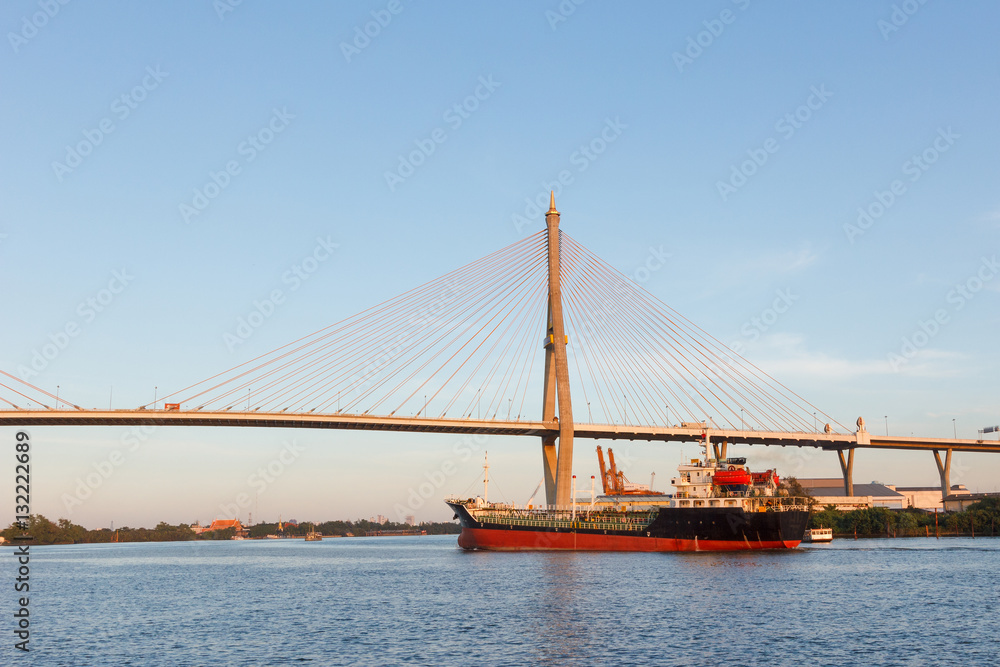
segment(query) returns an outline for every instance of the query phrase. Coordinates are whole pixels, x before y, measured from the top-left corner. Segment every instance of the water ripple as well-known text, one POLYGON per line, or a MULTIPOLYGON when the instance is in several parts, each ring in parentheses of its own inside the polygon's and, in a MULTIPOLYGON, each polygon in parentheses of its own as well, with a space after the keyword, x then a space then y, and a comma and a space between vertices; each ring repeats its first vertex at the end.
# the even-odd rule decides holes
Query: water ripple
POLYGON ((943 662, 990 664, 1000 581, 1000 540, 970 539, 843 540, 790 552, 717 554, 466 553, 456 548, 454 537, 337 539, 316 543, 285 541, 60 546, 32 548, 32 665, 368 665, 399 664, 583 665, 600 664, 724 665, 863 664, 907 665, 943 662))

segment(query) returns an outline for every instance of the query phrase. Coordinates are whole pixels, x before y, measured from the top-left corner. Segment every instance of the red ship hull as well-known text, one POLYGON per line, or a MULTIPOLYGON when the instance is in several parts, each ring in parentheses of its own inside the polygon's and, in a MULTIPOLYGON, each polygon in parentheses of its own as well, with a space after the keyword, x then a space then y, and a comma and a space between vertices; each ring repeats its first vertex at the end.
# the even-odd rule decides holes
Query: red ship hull
POLYGON ((795 548, 801 543, 809 513, 803 510, 747 512, 738 507, 658 507, 643 511, 620 511, 605 509, 573 515, 567 511, 529 510, 496 506, 483 508, 471 499, 467 501, 448 501, 463 528, 457 543, 466 550, 541 551, 560 550, 575 551, 672 552, 773 550, 795 548))
POLYGON ((549 551, 553 550, 584 551, 663 552, 730 551, 789 549, 797 547, 801 540, 775 540, 759 541, 746 539, 742 541, 726 540, 664 538, 641 536, 610 535, 569 532, 532 531, 465 527, 458 538, 458 546, 468 550, 477 549, 499 551, 549 551))

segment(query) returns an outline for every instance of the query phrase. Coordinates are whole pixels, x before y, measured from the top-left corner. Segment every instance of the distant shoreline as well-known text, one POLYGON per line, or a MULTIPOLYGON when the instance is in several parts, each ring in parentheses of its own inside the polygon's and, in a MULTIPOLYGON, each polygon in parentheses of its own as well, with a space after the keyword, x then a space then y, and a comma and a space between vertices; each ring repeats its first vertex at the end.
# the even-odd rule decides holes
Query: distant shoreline
POLYGON ((325 538, 362 536, 378 532, 384 537, 421 530, 429 534, 459 534, 462 528, 455 522, 426 522, 418 525, 390 522, 378 523, 366 520, 295 523, 261 523, 246 527, 229 521, 229 527, 213 530, 206 530, 197 525, 180 524, 175 526, 161 522, 154 528, 140 528, 122 527, 114 530, 107 528, 89 530, 64 519, 54 522, 41 515, 32 515, 25 526, 12 524, 0 533, 6 543, 27 543, 33 545, 156 542, 192 542, 285 539, 304 539, 308 533, 315 531, 325 538), (23 535, 30 535, 33 539, 26 541, 23 535))
MULTIPOLYGON (((199 544, 212 543, 243 542, 261 542, 270 543, 286 541, 306 541, 304 535, 296 535, 275 538, 259 537, 245 538, 241 540, 196 540, 128 540, 92 542, 54 542, 42 544, 32 541, 20 540, 16 542, 8 540, 0 543, 0 548, 13 546, 27 542, 30 546, 63 546, 117 544, 182 544, 195 543, 199 544)), ((423 534, 414 533, 405 535, 388 534, 378 535, 321 535, 322 540, 358 539, 383 538, 402 537, 429 537, 458 535, 449 533, 423 534)))

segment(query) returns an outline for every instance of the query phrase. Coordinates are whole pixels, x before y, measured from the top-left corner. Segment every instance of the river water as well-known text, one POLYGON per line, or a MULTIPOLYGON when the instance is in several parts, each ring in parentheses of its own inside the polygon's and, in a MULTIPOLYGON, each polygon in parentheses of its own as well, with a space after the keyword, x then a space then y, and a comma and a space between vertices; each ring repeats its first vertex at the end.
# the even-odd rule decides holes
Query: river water
MULTIPOLYGON (((5 630, 1 664, 66 665, 248 665, 461 664, 853 665, 996 664, 1000 593, 1000 538, 845 540, 783 552, 666 554, 566 553, 466 553, 457 548, 455 535, 420 537, 343 538, 307 543, 300 540, 51 546, 31 548, 31 651, 27 656, 13 650, 12 631, 5 630)), ((12 582, 17 570, 9 554, 5 571, 12 582)), ((2 596, 9 613, 16 609, 12 592, 2 596)))

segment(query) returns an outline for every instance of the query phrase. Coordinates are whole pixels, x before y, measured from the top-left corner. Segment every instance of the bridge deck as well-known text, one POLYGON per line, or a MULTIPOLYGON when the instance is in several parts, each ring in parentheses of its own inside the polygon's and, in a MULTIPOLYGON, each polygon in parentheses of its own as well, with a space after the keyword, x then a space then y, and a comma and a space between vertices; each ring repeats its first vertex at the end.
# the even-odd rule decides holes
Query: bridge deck
MULTIPOLYGON (((539 437, 558 434, 558 422, 488 420, 375 416, 370 415, 275 413, 224 411, 220 412, 143 410, 1 410, 0 426, 126 426, 130 425, 258 427, 371 430, 440 433, 529 436, 539 437)), ((708 435, 713 442, 727 441, 731 444, 813 447, 829 450, 841 450, 855 447, 906 450, 945 450, 1000 453, 1000 441, 886 436, 878 436, 864 432, 851 434, 712 429, 669 426, 649 426, 610 424, 575 424, 574 437, 597 439, 618 439, 671 442, 696 442, 708 435)))

